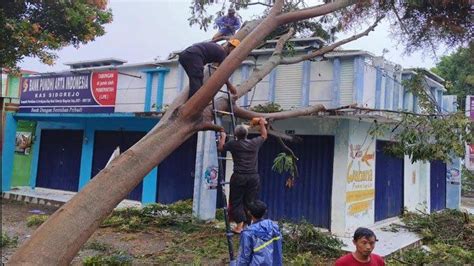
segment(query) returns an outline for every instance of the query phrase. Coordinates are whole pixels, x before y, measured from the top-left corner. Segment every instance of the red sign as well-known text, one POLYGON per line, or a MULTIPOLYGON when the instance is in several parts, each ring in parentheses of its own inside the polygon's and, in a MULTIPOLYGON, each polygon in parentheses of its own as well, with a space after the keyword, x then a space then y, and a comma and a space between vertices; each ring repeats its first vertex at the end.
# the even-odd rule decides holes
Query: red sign
POLYGON ((105 106, 115 105, 116 95, 117 82, 118 78, 118 71, 105 71, 103 72, 94 72, 92 75, 92 93, 94 98, 100 105, 105 106))
POLYGON ((48 75, 23 78, 21 84, 20 112, 31 113, 113 113, 115 109, 116 96, 118 76, 118 71, 106 71, 102 72, 82 73, 69 73, 62 75, 48 75))

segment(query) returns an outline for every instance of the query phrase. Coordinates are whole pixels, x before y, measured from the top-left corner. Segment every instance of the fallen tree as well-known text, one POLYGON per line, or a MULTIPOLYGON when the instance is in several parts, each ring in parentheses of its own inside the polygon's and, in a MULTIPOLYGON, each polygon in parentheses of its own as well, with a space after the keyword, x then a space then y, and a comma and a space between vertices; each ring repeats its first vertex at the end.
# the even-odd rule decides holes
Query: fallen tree
MULTIPOLYGON (((250 52, 264 41, 266 36, 270 34, 279 26, 298 21, 327 15, 350 7, 349 14, 364 14, 361 10, 372 10, 373 1, 341 0, 293 11, 282 12, 284 0, 276 0, 264 18, 247 23, 234 37, 241 39, 241 44, 231 53, 191 99, 186 101, 188 93, 185 89, 173 102, 158 124, 142 139, 112 162, 88 183, 79 193, 51 216, 49 220, 40 226, 31 237, 12 257, 9 263, 13 265, 66 265, 72 260, 81 247, 122 199, 137 185, 150 170, 162 161, 189 137, 201 130, 219 130, 220 128, 212 123, 212 112, 209 102, 233 73, 247 57, 250 52)), ((253 73, 249 80, 238 88, 238 98, 246 93, 279 63, 295 63, 322 55, 343 44, 366 35, 375 27, 381 16, 376 16, 376 23, 363 32, 305 56, 285 59, 280 56, 283 45, 292 35, 291 30, 282 37, 268 65, 253 73)), ((246 118, 262 116, 272 120, 284 119, 298 116, 314 114, 325 110, 324 106, 320 105, 296 110, 265 114, 253 112, 239 107, 235 109, 237 117, 246 118)), ((227 101, 221 98, 216 101, 219 110, 228 110, 227 101)))

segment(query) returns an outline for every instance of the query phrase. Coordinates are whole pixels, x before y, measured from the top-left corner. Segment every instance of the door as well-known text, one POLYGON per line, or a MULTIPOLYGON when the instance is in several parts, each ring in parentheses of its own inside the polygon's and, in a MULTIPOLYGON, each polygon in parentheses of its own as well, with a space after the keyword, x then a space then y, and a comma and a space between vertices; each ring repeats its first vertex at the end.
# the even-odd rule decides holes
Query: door
POLYGON ((41 130, 41 136, 38 166, 36 181, 36 187, 40 187, 47 188, 70 191, 78 191, 83 135, 83 130, 41 130))
POLYGON ((385 153, 384 148, 391 143, 390 142, 384 141, 377 141, 376 148, 376 158, 375 189, 375 221, 380 221, 391 217, 395 217, 402 214, 403 210, 403 191, 404 159, 394 157, 385 153))
MULTIPOLYGON (((141 139, 146 134, 145 132, 127 131, 96 131, 94 139, 94 146, 92 168, 92 178, 96 175, 105 167, 111 156, 114 150, 118 147, 120 147, 120 153, 123 153, 141 139)), ((141 201, 142 197, 143 182, 140 182, 130 193, 126 198, 132 200, 141 201)))
POLYGON ((431 212, 439 211, 446 208, 446 183, 447 169, 446 164, 442 161, 437 160, 430 162, 430 208, 431 212))
POLYGON ((284 219, 295 221, 305 220, 319 227, 330 229, 332 184, 334 149, 334 136, 299 136, 304 140, 299 144, 290 143, 288 144, 299 159, 297 163, 299 174, 291 188, 286 185, 287 181, 288 175, 280 175, 272 170, 273 161, 278 153, 284 151, 274 138, 269 138, 260 149, 259 156, 259 172, 261 179, 261 198, 268 206, 268 217, 272 219, 284 219))
POLYGON ((197 133, 187 140, 164 160, 158 165, 158 172, 157 193, 156 198, 158 203, 169 204, 181 200, 190 199, 193 197, 194 177, 196 154, 197 138, 197 133))

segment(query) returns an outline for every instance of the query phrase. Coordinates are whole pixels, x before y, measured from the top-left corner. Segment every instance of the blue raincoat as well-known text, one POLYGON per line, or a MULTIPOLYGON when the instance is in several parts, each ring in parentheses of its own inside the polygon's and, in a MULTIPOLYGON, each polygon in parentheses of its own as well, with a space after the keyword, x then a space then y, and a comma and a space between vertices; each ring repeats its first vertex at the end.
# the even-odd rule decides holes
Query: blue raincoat
POLYGON ((279 230, 278 225, 269 219, 265 219, 254 223, 241 232, 239 254, 237 261, 237 265, 282 265, 282 236, 279 230))

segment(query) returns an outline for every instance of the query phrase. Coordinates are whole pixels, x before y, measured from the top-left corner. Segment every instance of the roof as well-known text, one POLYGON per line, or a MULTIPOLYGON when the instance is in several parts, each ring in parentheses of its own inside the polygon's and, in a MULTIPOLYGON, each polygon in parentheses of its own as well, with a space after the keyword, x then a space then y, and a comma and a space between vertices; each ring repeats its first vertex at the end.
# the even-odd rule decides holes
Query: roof
POLYGON ((445 80, 436 74, 429 70, 424 68, 406 68, 408 69, 404 69, 402 73, 405 74, 417 74, 417 70, 421 70, 424 74, 425 78, 428 82, 429 87, 435 86, 446 92, 447 91, 444 85, 445 80))
POLYGON ((35 71, 34 71, 21 69, 20 72, 23 74, 34 74, 39 72, 35 71))
MULTIPOLYGON (((325 44, 325 40, 319 37, 309 37, 305 38, 292 38, 287 41, 295 43, 295 46, 299 47, 304 46, 310 46, 316 44, 318 44, 318 46, 321 46, 325 44)), ((263 46, 270 46, 274 47, 277 43, 279 40, 274 39, 272 40, 267 40, 263 46)))
POLYGON ((70 66, 71 69, 102 66, 108 66, 112 65, 113 66, 122 65, 128 61, 116 58, 105 58, 103 59, 87 60, 83 61, 69 62, 64 63, 64 65, 70 66))
POLYGON ((366 56, 375 57, 375 55, 367 51, 359 50, 334 50, 334 51, 327 53, 324 56, 328 58, 339 57, 360 56, 361 55, 366 56))
POLYGON ((85 67, 81 68, 67 69, 59 71, 49 72, 36 73, 36 74, 41 75, 54 75, 66 73, 85 71, 102 70, 109 70, 122 69, 138 67, 158 67, 161 65, 156 61, 148 61, 150 62, 137 63, 118 65, 107 65, 101 66, 85 67))
MULTIPOLYGON (((34 74, 39 72, 24 69, 20 69, 20 73, 25 74, 34 74)), ((10 72, 10 69, 6 68, 0 68, 1 72, 8 73, 10 72)))
POLYGON ((408 68, 404 69, 408 72, 411 71, 411 73, 416 73, 416 70, 421 70, 425 72, 425 74, 426 74, 436 81, 442 83, 440 82, 445 82, 445 79, 444 79, 430 70, 425 68, 408 68))

